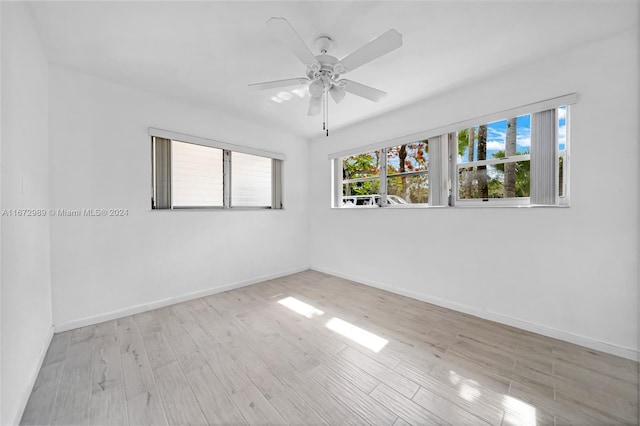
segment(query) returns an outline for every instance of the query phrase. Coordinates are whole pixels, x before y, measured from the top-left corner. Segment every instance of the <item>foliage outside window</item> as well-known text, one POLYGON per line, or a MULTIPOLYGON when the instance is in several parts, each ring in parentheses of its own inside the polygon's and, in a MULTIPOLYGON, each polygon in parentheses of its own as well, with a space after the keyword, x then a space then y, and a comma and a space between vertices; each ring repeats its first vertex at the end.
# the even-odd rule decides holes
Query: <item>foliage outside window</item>
POLYGON ((370 152, 350 156, 342 159, 342 206, 346 207, 359 206, 370 206, 420 204, 428 204, 428 141, 417 141, 370 152))
MULTIPOLYGON (((458 130, 456 134, 458 154, 457 159, 457 176, 456 201, 460 206, 471 200, 487 202, 492 200, 505 202, 514 205, 526 205, 531 203, 532 174, 531 169, 532 113, 458 130)), ((566 202, 567 126, 567 106, 562 106, 555 109, 554 135, 547 135, 537 142, 539 151, 543 144, 550 144, 554 147, 557 164, 555 171, 548 170, 549 176, 538 176, 538 182, 543 179, 555 180, 557 187, 556 193, 559 205, 566 202)))
POLYGON ((458 152, 458 187, 457 200, 501 198, 525 198, 530 196, 530 114, 459 130, 457 134, 458 152))
POLYGON ((429 200, 428 173, 428 141, 425 140, 401 145, 393 147, 387 149, 387 193, 391 200, 399 200, 399 203, 405 202, 408 204, 427 204, 429 200))
POLYGON ((342 177, 343 176, 342 184, 343 204, 348 205, 375 205, 372 201, 375 194, 379 197, 380 189, 380 161, 381 151, 376 151, 352 156, 343 159, 342 177))

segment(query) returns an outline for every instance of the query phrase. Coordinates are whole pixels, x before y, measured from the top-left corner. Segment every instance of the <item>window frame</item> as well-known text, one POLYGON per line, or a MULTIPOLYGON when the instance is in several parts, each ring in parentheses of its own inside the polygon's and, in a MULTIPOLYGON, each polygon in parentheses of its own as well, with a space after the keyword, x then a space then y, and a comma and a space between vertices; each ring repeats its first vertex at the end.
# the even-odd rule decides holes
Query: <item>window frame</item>
MULTIPOLYGON (((223 150, 225 160, 224 164, 229 175, 228 181, 229 195, 229 200, 228 205, 232 208, 258 208, 256 209, 264 208, 269 209, 274 208, 274 193, 276 190, 274 187, 274 168, 277 166, 273 163, 280 160, 269 159, 268 157, 256 156, 252 154, 241 153, 237 151, 223 150), (238 157, 234 160, 235 154, 248 155, 269 160, 270 174, 270 191, 269 195, 270 201, 270 205, 234 205, 234 184, 235 180, 240 181, 239 176, 234 176, 234 169, 237 170, 237 165, 241 157, 238 157), (234 161, 237 163, 234 167, 234 161)), ((238 186, 235 189, 240 189, 238 186)))
POLYGON ((386 154, 388 150, 398 146, 407 145, 411 143, 425 143, 427 147, 427 150, 433 147, 437 143, 441 142, 431 139, 419 140, 393 145, 383 149, 385 160, 385 174, 384 193, 381 199, 381 206, 398 209, 407 208, 418 208, 431 206, 431 190, 430 186, 431 182, 431 155, 427 154, 427 161, 424 170, 389 174, 387 172, 388 168, 387 166, 388 158, 386 154), (389 179, 394 178, 413 177, 416 176, 427 176, 429 195, 427 203, 414 203, 408 202, 405 204, 396 204, 388 202, 389 195, 388 188, 389 179))
MULTIPOLYGON (((353 183, 370 182, 379 181, 379 186, 378 184, 380 195, 382 196, 383 189, 382 184, 382 179, 383 171, 386 170, 386 148, 373 151, 369 151, 358 154, 359 155, 369 154, 375 152, 379 160, 379 166, 380 170, 378 174, 376 175, 359 178, 347 179, 343 179, 344 162, 347 157, 341 158, 338 160, 339 164, 338 171, 341 183, 338 196, 336 203, 340 203, 340 206, 344 206, 344 196, 340 195, 343 191, 343 186, 353 183)), ((370 205, 362 205, 359 207, 380 207, 380 205, 374 203, 370 205)), ((374 193, 370 196, 376 195, 374 193)), ((381 203, 383 202, 381 196, 381 203)), ((385 201, 386 203, 386 196, 385 201)))
MULTIPOLYGON (((428 144, 427 140, 423 141, 413 141, 398 145, 394 145, 372 151, 362 152, 356 155, 366 154, 373 152, 379 152, 380 162, 380 174, 361 178, 346 179, 342 179, 342 171, 344 167, 344 160, 348 157, 343 157, 335 160, 335 166, 340 177, 340 189, 336 195, 333 207, 344 208, 344 197, 358 197, 355 195, 342 195, 343 186, 352 183, 379 181, 380 194, 371 194, 372 198, 377 195, 380 197, 380 204, 375 203, 372 205, 359 205, 358 208, 375 207, 399 208, 424 207, 428 206, 428 203, 417 203, 397 204, 389 202, 388 182, 390 178, 396 178, 418 176, 426 176, 428 180, 430 171, 429 166, 430 156, 424 170, 389 174, 387 173, 388 159, 387 155, 390 149, 402 145, 411 143, 424 142, 428 144)), ((366 197, 367 195, 361 196, 366 197)))
POLYGON ((380 172, 378 175, 361 178, 343 179, 342 174, 345 157, 337 158, 332 161, 332 165, 336 170, 333 175, 339 177, 339 182, 333 185, 335 193, 333 197, 332 208, 344 208, 344 198, 349 196, 342 195, 344 184, 372 181, 379 181, 379 194, 371 194, 371 196, 379 195, 380 199, 380 204, 375 203, 372 205, 357 205, 353 207, 362 208, 374 207, 397 208, 423 208, 431 205, 431 197, 429 197, 429 203, 413 203, 401 204, 389 203, 388 198, 388 180, 391 178, 421 176, 426 176, 429 183, 431 179, 431 168, 430 166, 431 156, 429 156, 424 170, 399 173, 388 174, 388 159, 387 155, 390 149, 399 146, 411 143, 417 143, 424 142, 428 144, 441 143, 433 138, 430 140, 425 140, 406 142, 397 145, 393 145, 371 151, 357 153, 352 155, 358 155, 367 154, 373 152, 379 152, 380 164, 380 172))
POLYGON ((381 207, 388 208, 478 207, 568 207, 570 203, 570 108, 579 101, 577 94, 573 93, 474 118, 462 121, 445 126, 390 140, 330 154, 332 183, 331 208, 342 209, 342 186, 347 181, 342 181, 342 160, 347 157, 375 151, 385 152, 380 156, 386 160, 386 150, 391 147, 422 140, 440 139, 443 153, 428 158, 427 171, 432 170, 432 161, 438 161, 437 174, 435 178, 429 174, 429 204, 390 205, 386 201, 387 194, 386 187, 388 177, 386 167, 381 167, 380 175, 372 178, 362 178, 358 180, 369 180, 380 179, 381 207), (507 117, 518 117, 524 115, 532 115, 554 109, 555 123, 555 155, 556 161, 554 181, 556 182, 555 204, 531 204, 531 197, 496 198, 482 199, 458 199, 459 183, 459 168, 527 161, 531 161, 531 154, 515 155, 502 158, 494 158, 466 163, 458 163, 457 148, 457 132, 462 129, 503 120, 507 117), (559 112, 560 107, 566 107, 565 126, 565 149, 560 152, 558 127, 559 119, 559 112), (434 205, 431 200, 432 188, 440 192, 438 196, 445 201, 434 205), (562 196, 560 194, 559 163, 561 157, 563 162, 562 196), (436 183, 441 188, 435 188, 436 183))
POLYGON ((482 205, 489 203, 502 205, 525 206, 530 205, 530 197, 493 198, 459 199, 459 174, 460 168, 468 168, 473 167, 515 163, 527 161, 531 161, 530 154, 523 154, 500 158, 495 158, 470 162, 464 163, 455 162, 455 167, 451 172, 451 179, 455 179, 455 183, 452 187, 452 199, 453 205, 462 207, 466 205, 472 206, 482 205))
MULTIPOLYGON (((191 143, 172 139, 170 141, 171 166, 172 168, 171 175, 169 178, 170 192, 170 206, 168 209, 176 210, 189 209, 221 209, 225 207, 225 181, 224 177, 225 169, 224 161, 226 150, 222 150, 217 148, 196 144, 190 144, 211 149, 216 149, 222 152, 221 154, 223 166, 221 170, 222 172, 223 187, 222 200, 222 205, 176 205, 174 194, 175 190, 174 185, 175 170, 174 143, 176 142, 184 144, 189 144, 191 143)), ((162 209, 156 208, 154 208, 160 210, 162 209)))
POLYGON ((213 211, 226 210, 280 210, 284 209, 282 198, 283 178, 283 164, 286 156, 282 154, 198 137, 149 127, 148 133, 151 137, 151 163, 152 173, 151 196, 151 210, 165 211, 198 210, 209 210, 213 211), (173 177, 170 172, 162 174, 165 179, 164 184, 169 186, 169 204, 163 207, 158 207, 156 203, 157 197, 158 174, 156 138, 169 140, 168 168, 171 168, 172 159, 173 141, 222 150, 223 206, 174 206, 172 195, 173 177), (232 206, 232 180, 231 176, 232 162, 231 157, 234 152, 267 158, 271 160, 271 206, 232 206))
MULTIPOLYGON (((557 205, 566 207, 570 206, 570 177, 571 160, 570 149, 571 145, 570 140, 570 117, 571 105, 566 103, 565 120, 565 146, 563 150, 559 150, 559 129, 556 129, 556 155, 559 162, 561 157, 563 160, 563 170, 562 195, 560 195, 559 187, 558 185, 557 201, 557 205)), ((556 114, 554 122, 559 123, 559 113, 558 109, 562 106, 558 106, 555 110, 556 114)), ((556 182, 560 185, 559 176, 560 166, 556 167, 556 182)))

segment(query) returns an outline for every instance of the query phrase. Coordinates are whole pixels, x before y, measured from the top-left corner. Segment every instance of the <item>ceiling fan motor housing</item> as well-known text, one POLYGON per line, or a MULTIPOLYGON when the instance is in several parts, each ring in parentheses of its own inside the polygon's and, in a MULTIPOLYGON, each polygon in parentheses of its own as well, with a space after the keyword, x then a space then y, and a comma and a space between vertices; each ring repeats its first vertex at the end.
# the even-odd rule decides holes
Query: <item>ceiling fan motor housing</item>
POLYGON ((320 65, 320 69, 308 69, 307 74, 308 78, 315 81, 321 79, 326 82, 329 81, 329 86, 327 89, 336 84, 336 80, 339 78, 340 74, 344 72, 344 68, 337 58, 333 56, 325 54, 322 54, 315 57, 320 65))
POLYGON ((331 55, 322 54, 315 57, 321 67, 315 67, 307 69, 307 76, 313 79, 317 78, 321 75, 333 75, 337 74, 334 69, 337 63, 339 66, 339 60, 331 55))

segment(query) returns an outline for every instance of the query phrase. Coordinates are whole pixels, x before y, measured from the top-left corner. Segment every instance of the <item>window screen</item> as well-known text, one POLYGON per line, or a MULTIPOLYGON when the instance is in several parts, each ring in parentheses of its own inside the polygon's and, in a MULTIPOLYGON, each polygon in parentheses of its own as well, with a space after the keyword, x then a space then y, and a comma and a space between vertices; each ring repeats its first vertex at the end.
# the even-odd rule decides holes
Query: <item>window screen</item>
POLYGON ((272 159, 238 152, 232 152, 231 157, 231 205, 235 207, 269 207, 272 203, 272 159))
POLYGON ((172 203, 174 207, 223 207, 223 151, 219 149, 175 141, 172 141, 172 203))

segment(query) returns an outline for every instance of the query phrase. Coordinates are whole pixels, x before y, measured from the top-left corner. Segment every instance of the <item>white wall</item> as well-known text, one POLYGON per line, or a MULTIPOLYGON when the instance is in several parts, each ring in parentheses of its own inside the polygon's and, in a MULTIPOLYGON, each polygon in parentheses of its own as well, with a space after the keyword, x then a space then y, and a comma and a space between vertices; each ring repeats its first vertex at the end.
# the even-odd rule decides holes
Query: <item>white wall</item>
POLYGON ((50 66, 50 121, 52 204, 55 209, 110 208, 129 209, 127 217, 55 217, 51 223, 53 307, 55 330, 62 330, 129 313, 193 295, 308 268, 309 225, 308 212, 308 144, 304 140, 266 130, 255 125, 60 67, 50 66), (148 126, 286 154, 284 166, 284 210, 236 211, 150 211, 151 164, 148 126))
POLYGON ((313 140, 311 147, 311 267, 467 312, 630 357, 638 350, 638 235, 639 177, 637 163, 640 152, 638 145, 638 32, 632 31, 524 65, 349 128, 333 131, 332 137, 313 140), (330 209, 330 165, 327 154, 418 132, 576 91, 580 100, 571 110, 571 208, 522 209, 432 209, 428 210, 354 209, 330 209))
MULTIPOLYGON (((48 117, 48 65, 30 17, 23 3, 1 2, 2 12, 2 94, 1 203, 3 209, 45 209, 49 208, 48 117)), ((50 278, 49 217, 14 217, 2 216, 1 221, 1 338, 2 412, 0 423, 4 425, 18 423, 52 333, 50 278)))
MULTIPOLYGON (((3 8, 0 4, 0 212, 3 207, 1 190, 2 180, 2 131, 1 131, 4 120, 2 113, 3 109, 2 94, 2 77, 3 73, 2 60, 3 32, 2 30, 3 8)), ((2 236, 1 215, 0 217, 0 423, 4 419, 3 414, 2 369, 2 338, 1 340, 2 332, 2 266, 2 259, 1 255, 2 251, 2 236)))

